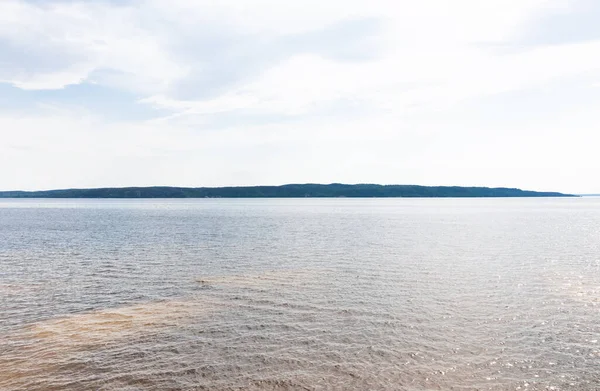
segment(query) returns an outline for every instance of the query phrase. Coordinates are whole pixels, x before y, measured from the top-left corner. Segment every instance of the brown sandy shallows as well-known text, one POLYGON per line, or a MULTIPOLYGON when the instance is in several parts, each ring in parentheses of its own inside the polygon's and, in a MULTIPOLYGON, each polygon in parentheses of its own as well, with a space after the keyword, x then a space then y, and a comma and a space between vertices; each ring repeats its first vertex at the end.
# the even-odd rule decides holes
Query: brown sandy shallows
POLYGON ((0 389, 20 390, 37 389, 43 385, 45 376, 60 373, 74 361, 82 361, 91 352, 100 350, 108 344, 125 342, 131 339, 151 336, 164 330, 181 326, 200 316, 207 316, 220 305, 214 301, 190 300, 151 302, 78 314, 34 323, 12 334, 2 337, 7 342, 0 350, 0 389))
MULTIPOLYGON (((198 319, 235 304, 223 298, 192 296, 179 299, 137 304, 76 314, 34 323, 6 336, 7 345, 0 347, 0 390, 40 390, 79 389, 75 386, 67 386, 62 382, 87 373, 87 358, 91 353, 111 349, 121 344, 131 345, 135 339, 152 338, 162 332, 185 326, 198 319), (57 379, 55 384, 51 379, 57 379)), ((264 289, 286 286, 301 286, 315 282, 318 272, 304 270, 287 270, 283 271, 272 271, 260 274, 213 277, 198 282, 205 284, 264 289)))
POLYGON ((4 284, 0 284, 0 295, 18 295, 27 292, 31 292, 41 290, 46 285, 39 283, 26 285, 22 284, 6 283, 2 283, 4 284))
POLYGON ((164 301, 139 304, 123 307, 95 311, 37 323, 29 326, 26 334, 37 341, 58 341, 71 344, 81 343, 87 345, 106 342, 133 334, 138 334, 148 329, 153 330, 166 327, 176 327, 190 318, 214 309, 213 303, 190 301, 164 301))

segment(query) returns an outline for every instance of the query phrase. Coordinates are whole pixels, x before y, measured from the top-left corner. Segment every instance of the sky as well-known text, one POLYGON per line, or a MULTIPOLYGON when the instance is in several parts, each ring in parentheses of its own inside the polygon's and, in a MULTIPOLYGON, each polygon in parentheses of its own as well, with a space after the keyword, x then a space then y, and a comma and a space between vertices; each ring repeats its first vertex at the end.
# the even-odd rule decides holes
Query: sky
POLYGON ((288 183, 367 183, 509 187, 576 193, 600 193, 600 2, 593 0, 199 0, 0 0, 0 190, 168 185, 181 186, 278 185, 288 183))

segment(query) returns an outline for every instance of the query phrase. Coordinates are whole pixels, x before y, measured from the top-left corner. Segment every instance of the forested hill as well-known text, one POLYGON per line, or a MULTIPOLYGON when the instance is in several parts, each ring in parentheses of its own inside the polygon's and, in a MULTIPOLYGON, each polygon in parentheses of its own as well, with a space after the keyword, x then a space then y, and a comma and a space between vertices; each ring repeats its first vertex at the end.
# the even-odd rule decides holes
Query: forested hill
POLYGON ((435 186, 359 184, 355 185, 339 184, 290 184, 281 186, 222 187, 211 188, 207 187, 195 188, 173 187, 138 187, 116 188, 74 189, 26 192, 22 191, 8 191, 0 192, 0 198, 270 198, 279 197, 283 198, 314 197, 568 197, 572 195, 555 192, 542 192, 528 191, 512 188, 461 187, 435 186))

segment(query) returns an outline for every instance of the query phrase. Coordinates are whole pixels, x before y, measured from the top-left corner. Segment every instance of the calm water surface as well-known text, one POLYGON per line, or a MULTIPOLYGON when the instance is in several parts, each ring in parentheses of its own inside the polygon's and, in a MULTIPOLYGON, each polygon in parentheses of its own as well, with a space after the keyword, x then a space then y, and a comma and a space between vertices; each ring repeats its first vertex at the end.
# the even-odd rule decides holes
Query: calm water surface
POLYGON ((177 200, 0 200, 0 390, 593 390, 600 390, 600 198, 570 199, 393 199, 177 200))

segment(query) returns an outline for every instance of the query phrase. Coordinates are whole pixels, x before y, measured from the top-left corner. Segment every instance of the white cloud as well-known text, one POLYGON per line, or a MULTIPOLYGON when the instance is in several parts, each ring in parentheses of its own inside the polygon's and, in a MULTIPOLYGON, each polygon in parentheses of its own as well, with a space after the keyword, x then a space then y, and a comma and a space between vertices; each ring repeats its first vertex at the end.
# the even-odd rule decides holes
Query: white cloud
POLYGON ((59 89, 71 84, 77 84, 89 78, 94 70, 108 70, 122 74, 119 80, 102 80, 121 87, 125 86, 142 91, 153 91, 164 88, 169 81, 182 76, 187 72, 185 65, 176 64, 162 46, 160 39, 150 30, 143 28, 136 23, 137 9, 130 7, 118 7, 108 4, 88 2, 74 3, 49 3, 43 6, 30 5, 22 1, 6 0, 0 3, 0 40, 17 48, 20 53, 29 53, 26 57, 4 58, 5 65, 0 70, 0 79, 25 89, 59 89))
POLYGON ((508 54, 486 55, 471 49, 424 51, 407 56, 387 57, 368 63, 339 63, 316 56, 304 55, 292 57, 268 70, 257 79, 230 90, 214 99, 195 101, 176 100, 165 96, 152 96, 141 101, 158 107, 171 109, 178 112, 178 117, 184 115, 204 115, 242 110, 251 110, 262 113, 292 115, 305 114, 326 103, 344 100, 370 107, 402 113, 424 105, 430 108, 446 107, 466 99, 536 86, 563 77, 581 74, 600 68, 600 41, 584 43, 535 48, 529 51, 508 54))
POLYGON ((302 2, 282 2, 259 0, 250 2, 228 1, 145 1, 116 6, 110 3, 80 2, 49 2, 46 6, 32 5, 18 0, 7 0, 0 3, 0 38, 38 57, 40 64, 27 64, 25 72, 17 63, 3 69, 0 78, 22 88, 33 89, 59 88, 86 80, 94 70, 110 70, 112 77, 95 80, 148 93, 165 93, 171 83, 185 78, 191 70, 202 72, 202 64, 211 63, 210 53, 188 53, 185 60, 176 50, 185 40, 185 50, 194 51, 194 46, 211 39, 215 34, 223 34, 234 39, 240 36, 253 36, 248 49, 279 37, 320 30, 343 20, 377 18, 386 26, 379 40, 405 60, 420 55, 422 50, 434 51, 475 41, 495 41, 507 36, 542 0, 489 2, 482 6, 480 2, 469 0, 450 3, 443 1, 404 2, 392 1, 332 1, 324 4, 313 0, 302 2), (44 63, 53 62, 56 57, 66 57, 64 61, 49 71, 44 63))
MULTIPOLYGON (((520 46, 519 36, 540 12, 561 12, 564 2, 548 0, 445 1, 351 0, 346 1, 202 0, 150 0, 126 2, 59 2, 31 3, 15 0, 0 1, 0 81, 35 94, 35 90, 59 90, 73 84, 93 83, 134 94, 140 104, 171 112, 157 121, 111 123, 100 112, 71 110, 68 102, 58 111, 27 113, 0 112, 0 164, 14 169, 0 171, 0 188, 37 188, 116 185, 214 185, 316 181, 498 185, 586 192, 584 180, 562 177, 559 184, 554 173, 562 170, 555 156, 566 153, 571 168, 585 171, 598 166, 590 150, 597 120, 591 100, 578 111, 566 111, 524 121, 516 120, 500 125, 467 110, 472 104, 489 96, 538 88, 579 74, 597 78, 600 70, 600 41, 590 40, 559 45, 520 46)), ((72 97, 72 108, 87 96, 72 97)))

